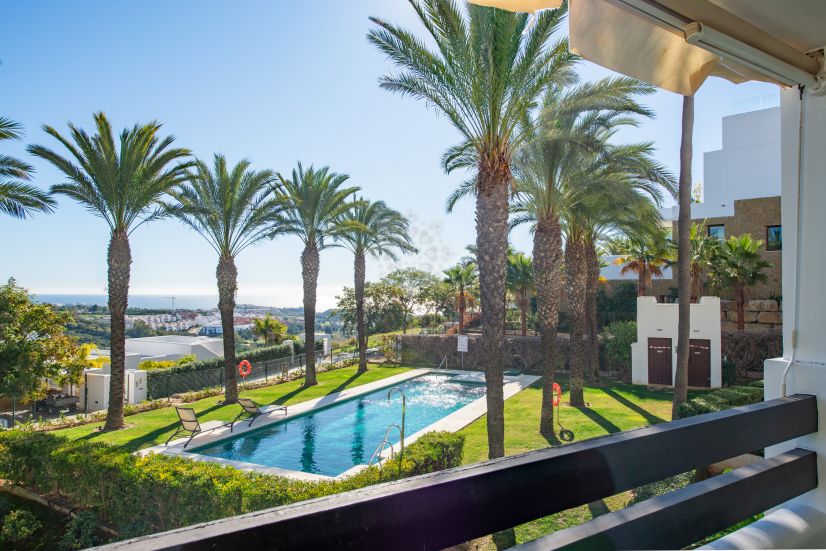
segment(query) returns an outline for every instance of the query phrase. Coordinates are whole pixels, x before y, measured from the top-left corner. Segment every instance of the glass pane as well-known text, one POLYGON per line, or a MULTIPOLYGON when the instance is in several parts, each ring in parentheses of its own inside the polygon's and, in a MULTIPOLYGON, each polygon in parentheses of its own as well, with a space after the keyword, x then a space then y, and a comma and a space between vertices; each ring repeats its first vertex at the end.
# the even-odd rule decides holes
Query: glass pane
POLYGON ((724 225, 717 225, 713 226, 708 226, 708 234, 710 237, 714 237, 721 241, 725 241, 725 229, 724 225))
POLYGON ((766 246, 767 250, 775 251, 782 250, 782 226, 771 226, 767 228, 767 241, 766 246))

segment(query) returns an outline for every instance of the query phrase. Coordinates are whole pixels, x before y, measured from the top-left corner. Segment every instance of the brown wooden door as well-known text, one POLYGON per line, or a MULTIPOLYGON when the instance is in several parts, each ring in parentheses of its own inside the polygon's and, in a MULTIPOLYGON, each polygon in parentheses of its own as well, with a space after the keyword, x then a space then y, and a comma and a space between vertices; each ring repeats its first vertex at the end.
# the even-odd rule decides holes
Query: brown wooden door
POLYGON ((648 338, 648 384, 672 385, 672 340, 669 338, 648 338))
POLYGON ((710 387, 710 340, 700 339, 691 339, 689 348, 688 385, 695 387, 710 387))

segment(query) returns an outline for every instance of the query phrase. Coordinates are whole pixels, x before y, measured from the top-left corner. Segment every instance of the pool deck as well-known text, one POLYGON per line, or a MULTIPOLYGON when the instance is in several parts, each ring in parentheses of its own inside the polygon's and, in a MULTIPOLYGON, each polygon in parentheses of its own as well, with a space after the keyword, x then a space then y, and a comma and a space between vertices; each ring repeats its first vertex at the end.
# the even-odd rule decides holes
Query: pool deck
MULTIPOLYGON (((373 392, 431 372, 453 374, 459 381, 484 383, 484 373, 476 371, 414 369, 404 373, 289 406, 286 416, 277 404, 260 408, 267 413, 256 419, 251 428, 248 422, 240 421, 231 433, 228 424, 216 420, 202 424, 202 432, 193 438, 187 449, 183 447, 189 437, 173 440, 168 446, 158 445, 135 452, 141 455, 152 453, 179 456, 198 461, 206 461, 231 466, 240 470, 287 477, 307 481, 327 481, 345 478, 367 467, 358 465, 334 477, 293 470, 207 456, 186 451, 204 446, 260 428, 359 396, 373 392)), ((487 410, 486 398, 482 397, 415 433, 404 438, 406 447, 427 432, 440 431, 456 432, 485 414, 487 410)), ((532 375, 506 376, 503 391, 506 400, 540 378, 532 375)), ((381 457, 386 458, 390 453, 389 448, 381 457)))

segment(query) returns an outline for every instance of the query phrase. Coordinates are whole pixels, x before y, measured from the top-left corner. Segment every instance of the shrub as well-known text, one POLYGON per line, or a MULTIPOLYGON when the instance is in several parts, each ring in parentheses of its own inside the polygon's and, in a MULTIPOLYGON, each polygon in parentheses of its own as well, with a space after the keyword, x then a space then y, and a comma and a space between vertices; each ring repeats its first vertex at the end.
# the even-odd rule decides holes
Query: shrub
POLYGON ((425 435, 407 448, 400 464, 398 458, 384 462, 382 469, 372 466, 342 480, 312 482, 241 471, 214 463, 193 461, 184 458, 154 454, 139 456, 102 444, 68 440, 48 433, 35 433, 13 430, 0 433, 0 477, 42 493, 59 493, 76 507, 97 509, 102 520, 114 526, 122 536, 127 537, 160 531, 355 489, 378 483, 460 465, 464 440, 462 436, 450 433, 433 433, 425 435))
POLYGON ((197 358, 194 354, 187 354, 176 360, 162 361, 146 360, 139 363, 138 367, 139 369, 149 371, 163 369, 168 369, 175 366, 185 365, 195 363, 197 358))
POLYGON ((37 518, 35 514, 29 511, 21 509, 16 509, 5 515, 0 532, 0 540, 10 543, 17 544, 24 542, 30 539, 36 532, 42 528, 42 524, 37 518))
POLYGON ((695 481, 695 476, 694 472, 687 472, 658 481, 647 484, 637 488, 633 492, 634 496, 628 505, 634 504, 686 487, 695 481))
POLYGON ((763 381, 756 381, 747 385, 733 386, 701 394, 680 405, 677 417, 682 418, 714 412, 763 401, 763 381))
POLYGON ((605 356, 609 369, 623 373, 629 373, 631 366, 631 344, 637 341, 637 324, 633 321, 616 321, 606 326, 602 335, 604 346, 605 356))
POLYGON ((71 519, 60 541, 60 549, 66 551, 71 551, 93 547, 98 543, 97 533, 98 521, 98 515, 93 511, 87 510, 79 513, 71 519))

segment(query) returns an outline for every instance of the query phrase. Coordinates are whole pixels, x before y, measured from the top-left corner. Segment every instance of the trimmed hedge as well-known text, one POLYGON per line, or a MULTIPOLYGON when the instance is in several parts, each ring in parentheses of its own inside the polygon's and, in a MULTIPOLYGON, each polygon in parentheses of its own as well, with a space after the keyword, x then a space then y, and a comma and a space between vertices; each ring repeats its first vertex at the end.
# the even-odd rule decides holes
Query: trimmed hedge
MULTIPOLYGON (((294 341, 292 349, 289 344, 284 344, 267 347, 258 348, 244 354, 238 355, 238 359, 245 359, 251 362, 256 362, 282 358, 291 355, 292 353, 299 354, 304 352, 304 345, 299 341, 294 341)), ((221 357, 208 360, 204 360, 170 367, 162 370, 164 374, 171 374, 223 368, 225 360, 221 357)))
POLYGON ((735 407, 747 405, 763 401, 763 381, 755 381, 746 385, 733 386, 705 393, 689 400, 680 405, 677 417, 682 418, 729 409, 735 407))
POLYGON ((51 434, 12 430, 0 433, 0 477, 45 495, 65 498, 75 507, 96 510, 101 520, 109 523, 125 538, 161 531, 356 489, 379 483, 457 466, 461 463, 464 443, 464 436, 445 432, 428 433, 407 448, 400 465, 398 459, 386 461, 382 469, 372 466, 342 480, 311 482, 241 471, 214 463, 193 461, 178 457, 154 454, 139 456, 102 444, 68 440, 51 434))

